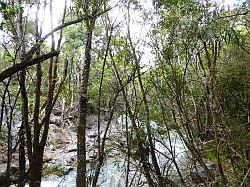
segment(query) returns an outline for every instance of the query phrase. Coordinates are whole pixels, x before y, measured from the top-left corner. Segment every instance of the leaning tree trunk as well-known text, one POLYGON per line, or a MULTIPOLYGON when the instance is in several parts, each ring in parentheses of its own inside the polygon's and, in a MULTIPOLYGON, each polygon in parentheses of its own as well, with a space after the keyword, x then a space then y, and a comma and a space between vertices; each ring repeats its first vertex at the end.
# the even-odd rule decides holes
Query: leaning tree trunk
POLYGON ((128 36, 129 44, 131 48, 131 51, 132 55, 135 65, 138 78, 140 91, 141 91, 143 103, 145 108, 144 116, 146 116, 146 121, 145 119, 148 141, 150 150, 150 154, 152 159, 152 163, 156 174, 158 185, 159 187, 163 187, 165 185, 164 182, 164 178, 162 177, 160 169, 155 152, 155 147, 153 142, 153 138, 150 125, 150 121, 149 117, 150 113, 148 103, 146 96, 146 94, 142 81, 140 69, 140 63, 137 57, 135 49, 133 45, 132 39, 130 33, 130 25, 129 27, 130 21, 130 7, 128 3, 128 27, 127 25, 128 32, 128 36))
POLYGON ((149 187, 154 187, 155 185, 155 184, 151 175, 151 170, 149 160, 147 154, 148 156, 148 154, 144 147, 145 139, 142 139, 140 136, 139 130, 136 124, 136 121, 135 116, 131 109, 124 87, 116 66, 111 50, 110 49, 110 54, 113 71, 116 77, 118 83, 121 88, 121 91, 124 102, 125 102, 126 110, 131 121, 132 127, 135 133, 139 157, 140 157, 140 161, 142 165, 144 175, 147 181, 149 187))

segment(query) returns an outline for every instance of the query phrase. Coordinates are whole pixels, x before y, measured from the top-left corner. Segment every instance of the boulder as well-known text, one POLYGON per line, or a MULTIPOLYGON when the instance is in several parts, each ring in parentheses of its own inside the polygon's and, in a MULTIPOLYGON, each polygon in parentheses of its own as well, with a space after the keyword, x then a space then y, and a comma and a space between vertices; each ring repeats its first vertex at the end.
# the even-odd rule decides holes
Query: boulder
POLYGON ((50 124, 54 124, 58 126, 61 126, 62 122, 62 118, 60 116, 56 116, 52 114, 50 117, 50 124))

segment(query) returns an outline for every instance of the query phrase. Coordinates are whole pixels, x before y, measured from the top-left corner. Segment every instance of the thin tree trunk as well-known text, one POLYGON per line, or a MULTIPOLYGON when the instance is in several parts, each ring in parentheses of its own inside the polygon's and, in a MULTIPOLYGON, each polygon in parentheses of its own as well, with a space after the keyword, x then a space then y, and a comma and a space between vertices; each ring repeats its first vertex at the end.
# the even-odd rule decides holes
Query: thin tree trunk
MULTIPOLYGON (((26 142, 29 158, 29 159, 32 158, 32 143, 31 130, 29 124, 29 104, 26 88, 26 70, 22 70, 20 74, 19 80, 20 90, 22 98, 22 123, 20 131, 20 141, 19 152, 20 158, 19 162, 20 166, 19 183, 20 186, 24 186, 25 182, 25 153, 24 149, 25 141, 23 129, 25 129, 26 138, 26 142)), ((18 28, 20 36, 23 42, 20 45, 19 57, 21 62, 21 63, 25 63, 24 59, 25 53, 25 33, 23 25, 23 18, 22 11, 20 11, 19 14, 18 18, 19 18, 18 24, 18 28)), ((22 0, 17 1, 21 7, 22 4, 22 0)))
POLYGON ((219 151, 220 143, 218 128, 218 125, 221 124, 221 120, 219 116, 220 111, 219 110, 219 102, 217 90, 216 79, 216 67, 217 59, 219 56, 219 54, 220 42, 215 40, 216 41, 212 41, 212 46, 211 55, 209 52, 208 46, 206 42, 204 40, 203 42, 206 58, 207 63, 209 72, 209 82, 208 82, 210 93, 211 100, 210 103, 211 104, 210 109, 211 107, 212 125, 214 134, 215 144, 215 148, 217 163, 217 167, 221 178, 224 185, 226 185, 228 182, 227 178, 224 173, 222 164, 220 156, 220 149, 219 151))
POLYGON ((104 158, 105 152, 105 146, 107 134, 112 120, 113 119, 113 115, 115 111, 115 106, 116 100, 119 94, 119 90, 115 95, 111 106, 112 108, 110 112, 109 120, 108 121, 106 125, 105 131, 103 137, 100 147, 100 154, 98 156, 98 163, 95 171, 92 187, 96 187, 98 180, 100 174, 101 168, 103 165, 105 157, 104 158))
POLYGON ((79 122, 77 128, 77 176, 76 181, 77 187, 85 187, 87 186, 86 175, 86 136, 85 138, 86 133, 86 129, 87 121, 86 123, 87 109, 87 94, 89 78, 90 65, 91 61, 91 60, 92 38, 94 25, 95 25, 95 20, 93 17, 93 20, 88 20, 87 29, 86 34, 85 57, 83 66, 83 70, 81 78, 80 90, 79 109, 80 114, 79 115, 79 122))
MULTIPOLYGON (((214 181, 214 177, 210 170, 208 168, 204 161, 201 153, 200 152, 195 146, 193 142, 193 140, 192 140, 188 140, 184 137, 182 133, 178 132, 179 136, 180 136, 187 147, 191 153, 194 158, 196 158, 197 161, 204 170, 204 172, 206 176, 209 181, 214 181), (190 143, 189 141, 190 141, 192 142, 190 143)), ((172 112, 173 118, 175 123, 177 124, 176 115, 175 117, 175 113, 174 111, 172 112)))
MULTIPOLYGON (((159 104, 161 109, 162 119, 163 117, 163 122, 167 130, 168 136, 168 141, 170 146, 170 150, 169 151, 171 155, 173 163, 174 163, 176 169, 179 176, 184 187, 186 187, 186 184, 184 179, 180 171, 180 169, 176 161, 176 157, 174 151, 174 147, 173 149, 172 143, 170 131, 170 129, 167 122, 166 116, 164 110, 164 106, 168 106, 166 104, 165 98, 160 97, 158 101, 159 104)), ((158 86, 155 80, 153 80, 153 86, 155 87, 156 93, 160 93, 160 90, 159 92, 158 86)))
MULTIPOLYGON (((93 182, 92 186, 95 187, 97 183, 99 176, 101 168, 102 164, 103 166, 104 156, 104 151, 106 136, 107 132, 106 135, 105 133, 103 139, 103 143, 101 146, 100 128, 100 120, 101 106, 101 102, 102 86, 104 75, 105 68, 106 62, 106 61, 108 54, 110 43, 112 35, 113 28, 111 28, 110 35, 107 34, 108 38, 108 41, 105 53, 105 56, 103 62, 101 77, 99 88, 98 101, 98 136, 97 140, 98 144, 98 163, 97 168, 94 175, 93 182)), ((109 125, 108 123, 106 131, 107 129, 108 131, 109 125)), ((114 102, 113 105, 115 104, 114 102)))
POLYGON ((117 79, 118 83, 121 88, 122 93, 126 108, 127 111, 133 127, 136 137, 138 149, 140 160, 142 164, 144 174, 149 186, 150 187, 154 187, 155 185, 150 173, 150 165, 147 156, 147 154, 143 145, 144 141, 141 138, 139 134, 134 115, 131 110, 130 105, 127 98, 125 90, 123 87, 121 79, 119 74, 113 57, 111 52, 110 50, 110 54, 113 70, 115 75, 117 79))
MULTIPOLYGON (((130 144, 128 124, 128 113, 126 110, 126 117, 125 121, 126 129, 126 136, 127 152, 127 160, 126 173, 125 186, 128 187, 129 183, 129 179, 130 165, 130 159, 131 155, 130 144)), ((127 89, 126 92, 127 94, 127 89)))
POLYGON ((8 89, 9 86, 11 81, 11 76, 8 80, 6 85, 5 86, 4 92, 2 98, 1 106, 0 119, 0 131, 1 133, 1 129, 3 121, 4 116, 5 102, 6 96, 8 89))
POLYGON ((19 135, 19 174, 18 187, 23 187, 25 186, 26 176, 25 174, 26 170, 26 166, 25 149, 25 134, 24 125, 23 122, 20 128, 19 135))
MULTIPOLYGON (((67 64, 65 67, 65 72, 64 77, 62 81, 59 85, 58 92, 54 95, 57 78, 57 70, 58 56, 55 58, 51 58, 49 63, 48 82, 47 98, 45 108, 45 115, 40 124, 39 121, 39 112, 40 98, 41 76, 41 68, 39 63, 37 66, 37 72, 36 95, 36 99, 34 111, 34 132, 33 151, 33 155, 37 155, 32 157, 32 161, 30 165, 30 171, 31 169, 30 178, 30 187, 36 187, 40 186, 41 182, 42 175, 43 161, 44 149, 47 141, 48 133, 49 129, 50 117, 51 112, 59 93, 63 82, 64 82, 67 75, 67 64), (43 127, 43 131, 41 132, 42 127, 43 127)), ((52 30, 53 24, 52 17, 53 19, 52 10, 52 0, 50 0, 51 27, 52 30)), ((53 34, 51 34, 52 40, 51 51, 55 51, 55 42, 53 34)), ((61 42, 62 36, 62 30, 60 31, 60 37, 58 41, 57 50, 59 50, 61 42)), ((38 34, 38 27, 36 28, 37 34, 36 38, 38 42, 40 40, 41 30, 38 34)), ((64 11, 63 15, 62 24, 64 24, 66 8, 66 1, 65 4, 64 11)))
POLYGON ((9 181, 10 173, 10 169, 12 158, 12 140, 11 125, 9 115, 9 106, 8 108, 6 104, 5 107, 6 120, 8 132, 7 135, 8 133, 7 140, 7 164, 5 176, 5 180, 6 186, 9 186, 10 184, 10 179, 9 181))
POLYGON ((129 10, 130 6, 128 4, 128 38, 135 64, 138 78, 140 90, 141 90, 142 97, 145 108, 146 124, 147 134, 149 143, 151 158, 152 156, 152 162, 154 167, 158 182, 159 187, 161 187, 165 186, 163 177, 161 175, 160 166, 159 168, 158 162, 156 157, 154 145, 152 135, 150 124, 149 114, 150 114, 148 103, 142 81, 141 77, 140 68, 140 63, 136 55, 136 52, 134 47, 132 41, 130 34, 130 26, 129 28, 130 20, 130 15, 129 10))

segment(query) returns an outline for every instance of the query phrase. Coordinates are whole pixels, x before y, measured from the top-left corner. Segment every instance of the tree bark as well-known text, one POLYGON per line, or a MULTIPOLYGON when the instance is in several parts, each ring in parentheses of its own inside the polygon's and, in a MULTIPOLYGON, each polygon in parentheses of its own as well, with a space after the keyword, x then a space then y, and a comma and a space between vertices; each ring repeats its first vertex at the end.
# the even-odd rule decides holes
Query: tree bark
POLYGON ((82 73, 80 86, 79 111, 79 122, 77 128, 77 177, 76 181, 77 187, 85 187, 87 186, 86 175, 86 139, 85 135, 86 133, 86 129, 87 121, 86 123, 87 109, 87 103, 88 99, 87 96, 89 77, 90 66, 91 60, 92 38, 94 25, 95 25, 95 19, 93 18, 91 19, 86 21, 87 23, 86 39, 85 50, 85 56, 82 73))

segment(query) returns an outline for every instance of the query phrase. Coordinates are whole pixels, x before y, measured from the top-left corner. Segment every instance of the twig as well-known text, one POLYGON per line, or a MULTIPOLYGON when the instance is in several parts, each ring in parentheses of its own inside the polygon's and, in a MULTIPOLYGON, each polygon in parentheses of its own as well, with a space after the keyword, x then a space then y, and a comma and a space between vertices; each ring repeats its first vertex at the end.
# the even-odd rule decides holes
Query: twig
POLYGON ((241 187, 243 186, 247 178, 250 171, 250 166, 245 176, 244 177, 244 178, 240 186, 241 187))

